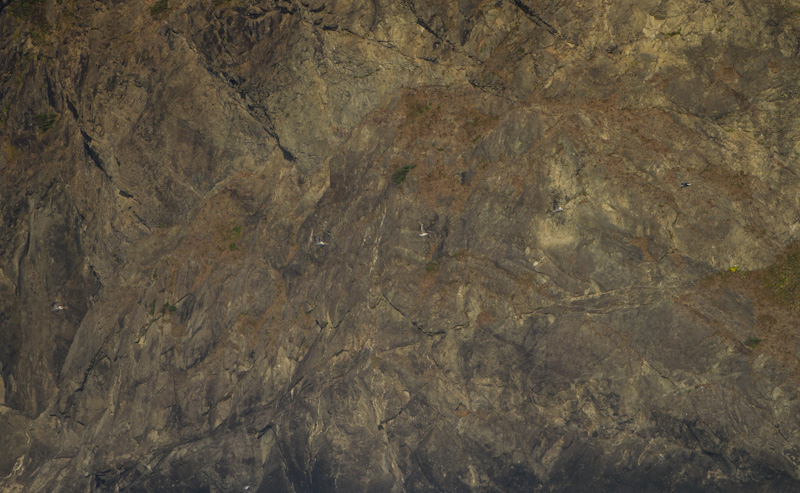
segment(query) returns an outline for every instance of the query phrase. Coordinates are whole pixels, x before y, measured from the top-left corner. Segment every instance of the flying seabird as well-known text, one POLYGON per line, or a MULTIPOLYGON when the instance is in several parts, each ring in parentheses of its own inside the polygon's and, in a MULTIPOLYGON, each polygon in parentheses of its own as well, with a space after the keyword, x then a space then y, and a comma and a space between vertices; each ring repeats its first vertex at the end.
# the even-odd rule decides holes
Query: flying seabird
POLYGON ((420 222, 420 233, 417 235, 420 237, 424 237, 429 236, 430 233, 426 231, 425 230, 422 222, 420 222))
POLYGON ((687 182, 684 182, 680 184, 680 188, 685 188, 691 186, 691 183, 687 182))
POLYGON ((328 243, 323 241, 320 237, 315 237, 315 241, 314 245, 317 246, 323 247, 328 245, 328 243))
POLYGON ((554 200, 552 210, 551 212, 556 213, 564 211, 564 209, 560 206, 559 205, 557 200, 554 200))
POLYGON ((64 305, 57 302, 54 302, 51 309, 54 312, 62 311, 67 310, 69 309, 67 305, 64 305))

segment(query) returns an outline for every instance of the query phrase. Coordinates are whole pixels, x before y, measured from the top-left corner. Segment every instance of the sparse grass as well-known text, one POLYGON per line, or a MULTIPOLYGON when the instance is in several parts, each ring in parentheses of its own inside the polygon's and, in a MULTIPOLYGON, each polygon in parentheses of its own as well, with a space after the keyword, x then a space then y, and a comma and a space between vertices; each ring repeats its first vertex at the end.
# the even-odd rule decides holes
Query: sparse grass
POLYGON ((398 143, 404 147, 423 148, 430 146, 436 149, 447 149, 469 141, 480 135, 485 135, 496 123, 496 118, 488 116, 474 106, 474 91, 430 90, 417 90, 408 92, 402 96, 397 109, 402 117, 399 121, 398 132, 398 143), (453 122, 471 122, 468 124, 453 124, 453 122))
POLYGON ((763 284, 771 294, 774 299, 777 303, 788 307, 794 310, 800 308, 800 265, 800 244, 795 244, 790 247, 777 259, 775 263, 763 271, 763 284))
POLYGON ((468 251, 466 249, 462 249, 455 252, 451 257, 458 261, 464 261, 467 259, 468 255, 468 251))
POLYGON ((732 291, 751 301, 756 322, 752 334, 759 334, 744 338, 732 332, 728 333, 730 339, 752 349, 758 348, 759 353, 766 353, 790 365, 800 376, 800 361, 795 350, 800 346, 800 333, 796 330, 800 323, 800 263, 800 243, 795 243, 786 247, 770 266, 756 270, 738 269, 736 273, 726 269, 705 279, 698 286, 698 290, 692 295, 702 297, 708 295, 712 297, 726 296, 726 292, 732 291))
POLYGON ((397 185, 402 184, 406 179, 408 174, 412 169, 416 167, 416 165, 403 165, 394 172, 391 177, 392 181, 397 185))
POLYGON ((701 173, 705 181, 722 189, 730 199, 737 201, 743 201, 752 199, 753 191, 752 193, 750 182, 751 177, 745 173, 738 172, 741 170, 734 170, 721 166, 714 166, 708 168, 701 173))
POLYGON ((6 103, 0 113, 0 125, 5 125, 8 119, 10 108, 10 103, 6 103))
POLYGON ((45 0, 13 0, 9 5, 9 10, 12 16, 23 22, 28 23, 31 27, 28 32, 34 44, 38 44, 44 41, 52 29, 47 19, 47 6, 45 0))
POLYGON ((46 7, 44 4, 44 0, 13 0, 9 6, 9 8, 11 15, 21 20, 27 20, 31 19, 36 21, 38 17, 44 17, 44 11, 46 7))
POLYGON ((19 149, 14 146, 10 141, 4 141, 0 145, 0 149, 5 156, 7 163, 12 163, 16 161, 19 156, 19 149))
MULTIPOLYGON (((409 116, 414 117, 421 116, 431 109, 432 104, 429 102, 422 104, 412 104, 410 109, 409 116)), ((439 110, 439 107, 435 108, 439 110)))
POLYGON ((162 314, 166 314, 168 312, 175 312, 177 309, 176 305, 171 304, 168 302, 164 302, 161 311, 162 314))
POLYGON ((33 115, 32 119, 34 124, 37 126, 41 133, 43 133, 52 128, 56 120, 56 115, 52 113, 38 113, 40 114, 33 115))
POLYGON ((437 273, 439 272, 439 268, 438 263, 434 262, 429 262, 426 266, 426 271, 429 273, 437 273))

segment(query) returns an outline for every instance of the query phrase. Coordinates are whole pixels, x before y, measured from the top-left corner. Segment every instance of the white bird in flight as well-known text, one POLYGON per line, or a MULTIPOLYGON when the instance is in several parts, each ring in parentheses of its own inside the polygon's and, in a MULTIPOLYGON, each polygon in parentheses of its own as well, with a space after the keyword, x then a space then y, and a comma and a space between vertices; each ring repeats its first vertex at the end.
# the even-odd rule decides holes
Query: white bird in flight
POLYGON ((67 305, 65 305, 55 302, 52 306, 51 310, 54 312, 62 311, 67 310, 69 309, 67 305))
POLYGON ((420 233, 417 235, 420 237, 424 237, 429 236, 430 233, 426 231, 425 230, 422 222, 420 222, 420 233))

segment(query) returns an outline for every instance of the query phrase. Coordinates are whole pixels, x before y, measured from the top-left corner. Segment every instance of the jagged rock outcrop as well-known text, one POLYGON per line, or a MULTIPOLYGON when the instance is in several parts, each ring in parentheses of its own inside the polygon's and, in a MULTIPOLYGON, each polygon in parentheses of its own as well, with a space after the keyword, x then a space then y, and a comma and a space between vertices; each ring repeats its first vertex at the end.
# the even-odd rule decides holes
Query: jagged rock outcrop
POLYGON ((406 2, 221 0, 98 1, 0 0, 0 365, 0 482, 4 491, 291 491, 714 491, 791 490, 800 487, 800 429, 798 385, 800 266, 800 119, 800 10, 780 0, 599 2, 512 1, 406 2))

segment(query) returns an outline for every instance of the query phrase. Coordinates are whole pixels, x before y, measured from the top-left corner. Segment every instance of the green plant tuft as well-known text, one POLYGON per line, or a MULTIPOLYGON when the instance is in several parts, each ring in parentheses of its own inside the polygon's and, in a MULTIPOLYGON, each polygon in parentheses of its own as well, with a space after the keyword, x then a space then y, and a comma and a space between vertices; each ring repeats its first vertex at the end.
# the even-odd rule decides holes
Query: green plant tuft
POLYGON ((761 341, 761 339, 757 337, 750 337, 746 340, 745 345, 746 345, 752 349, 754 349, 761 341))
POLYGON ((439 271, 439 267, 437 263, 435 262, 431 262, 426 265, 426 271, 430 273, 436 273, 439 271))
POLYGON ((416 167, 416 165, 403 165, 394 172, 391 177, 392 181, 397 185, 402 184, 405 180, 408 174, 412 169, 416 167))
POLYGON ((41 113, 33 116, 32 118, 34 123, 39 129, 43 133, 52 128, 54 124, 56 119, 56 115, 52 113, 41 113))
POLYGON ((156 16, 170 9, 169 5, 167 0, 159 0, 150 8, 150 12, 152 16, 156 16))
POLYGON ((237 225, 229 230, 230 231, 225 232, 223 236, 225 241, 228 242, 228 248, 230 251, 234 251, 238 249, 238 244, 242 236, 243 231, 243 227, 241 225, 237 225))

